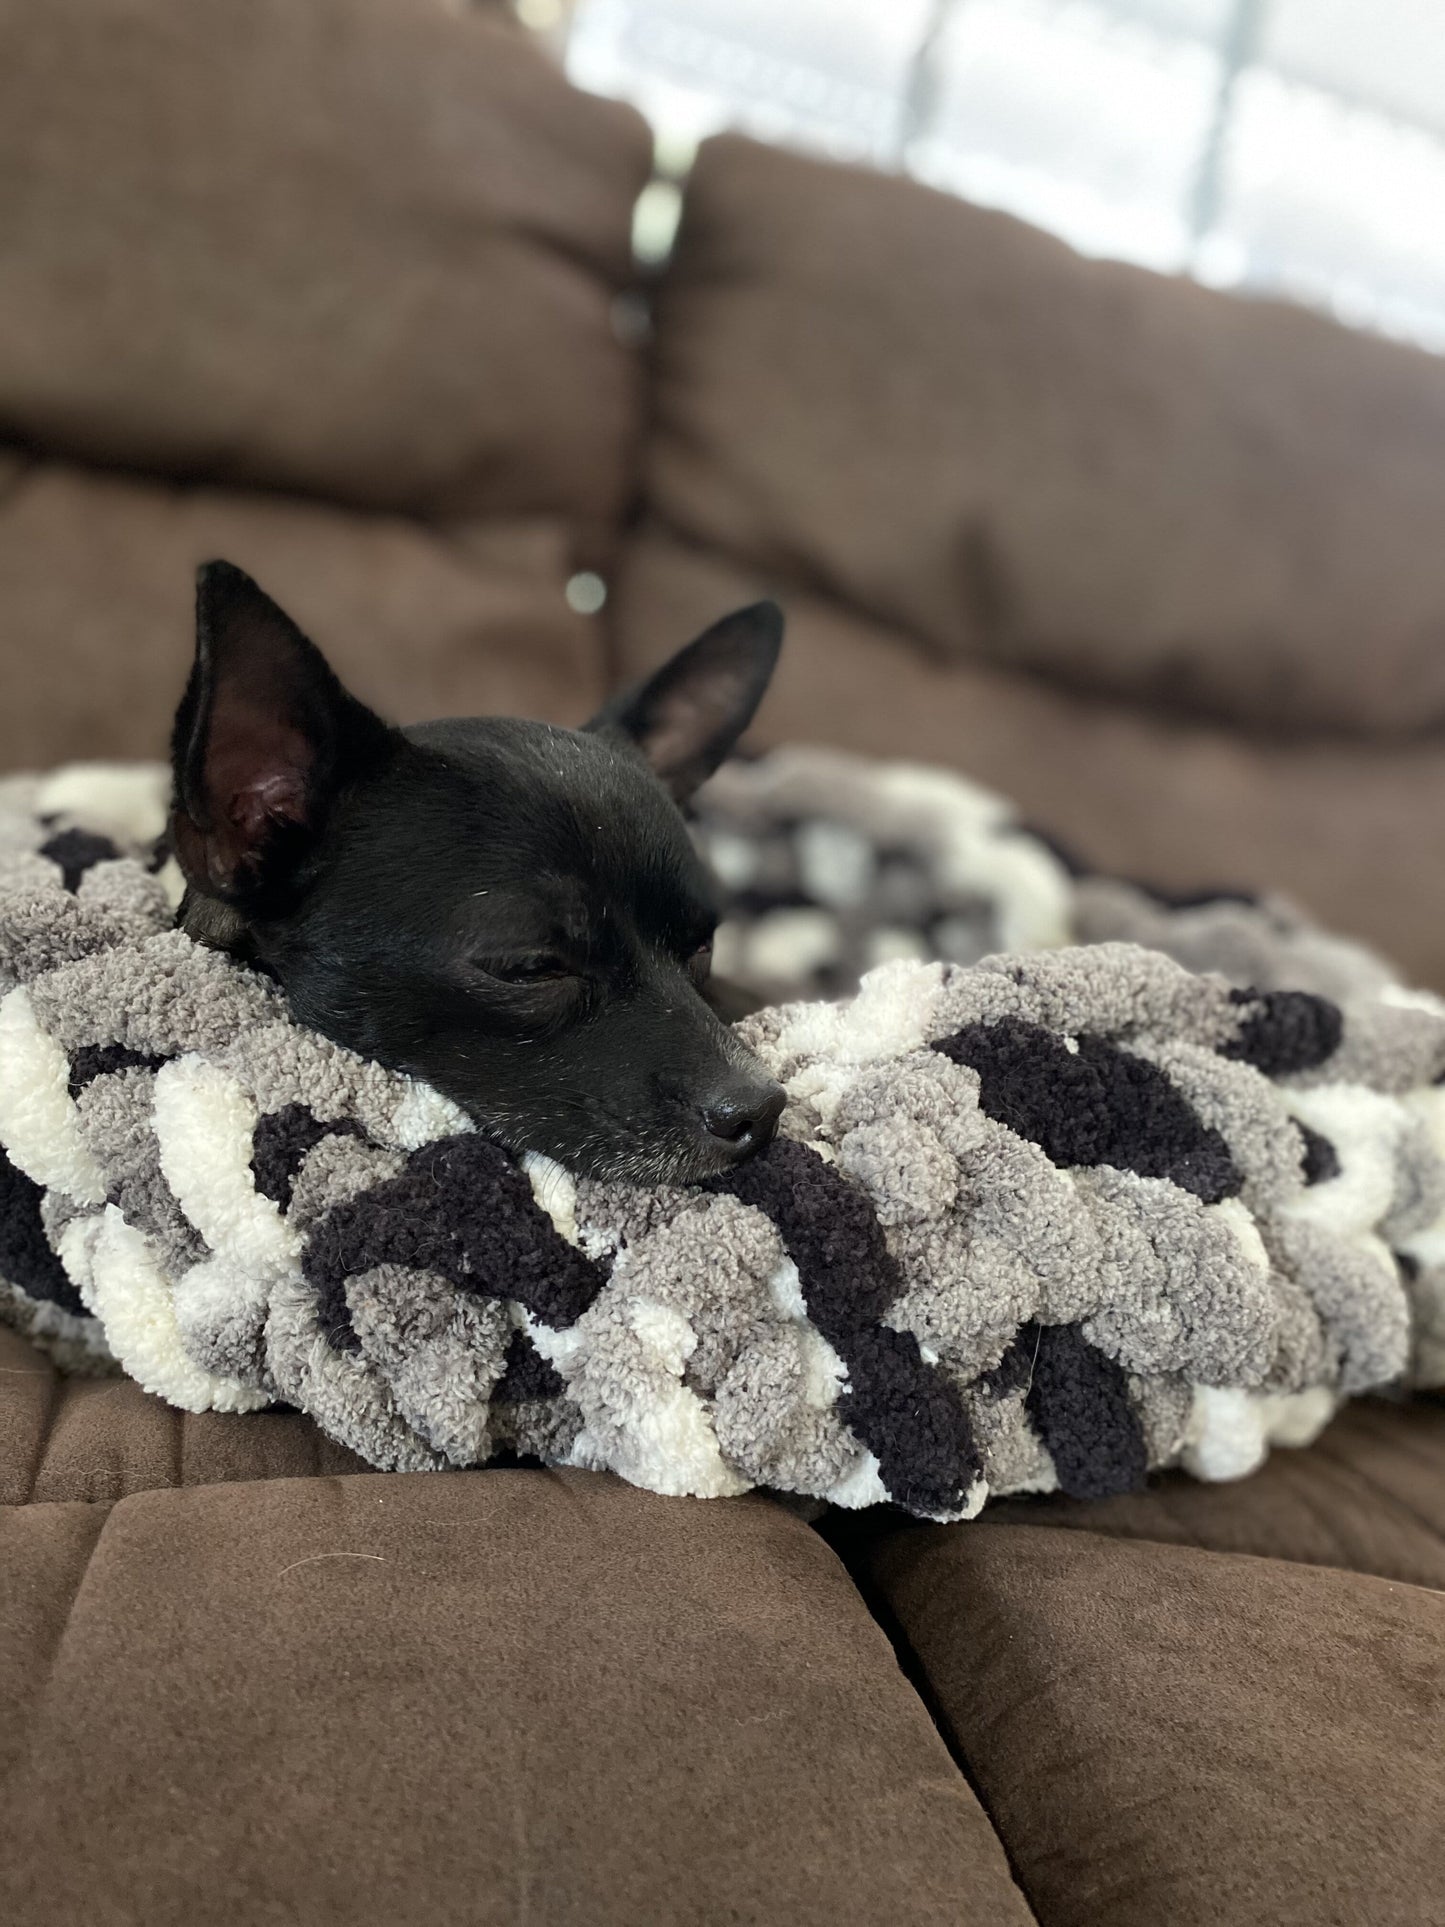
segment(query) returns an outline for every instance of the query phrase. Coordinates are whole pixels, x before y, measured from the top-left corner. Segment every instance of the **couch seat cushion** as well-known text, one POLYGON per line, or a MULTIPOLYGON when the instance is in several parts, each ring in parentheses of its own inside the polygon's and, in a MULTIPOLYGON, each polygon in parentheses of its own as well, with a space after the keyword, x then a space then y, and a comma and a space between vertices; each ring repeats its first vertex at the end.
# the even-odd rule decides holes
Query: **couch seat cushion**
POLYGON ((1027 1927, 1031 1919, 993 1831, 836 1557, 797 1517, 762 1499, 716 1504, 659 1499, 602 1476, 492 1470, 476 1474, 287 1479, 135 1494, 114 1505, 25 1505, 0 1514, 0 1778, 8 1849, 0 1858, 0 1915, 13 1927, 145 1922, 147 1927, 302 1921, 309 1927, 510 1923, 789 1923, 791 1927, 874 1927, 882 1921, 1027 1927))

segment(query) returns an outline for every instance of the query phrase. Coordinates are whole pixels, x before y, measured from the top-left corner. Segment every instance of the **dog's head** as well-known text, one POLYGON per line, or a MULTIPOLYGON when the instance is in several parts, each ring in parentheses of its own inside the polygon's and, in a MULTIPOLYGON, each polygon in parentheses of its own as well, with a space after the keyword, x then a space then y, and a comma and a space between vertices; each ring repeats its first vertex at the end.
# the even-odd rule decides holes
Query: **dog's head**
POLYGON ((579 731, 511 719, 455 720, 393 730, 345 691, 316 647, 241 570, 214 562, 199 574, 197 657, 175 724, 173 843, 188 886, 181 922, 194 936, 254 961, 278 978, 298 1019, 362 1054, 431 1082, 514 1152, 537 1150, 587 1173, 686 1183, 726 1168, 769 1141, 783 1094, 703 1001, 717 905, 677 807, 732 748, 756 709, 777 660, 783 619, 771 603, 728 616, 579 731))

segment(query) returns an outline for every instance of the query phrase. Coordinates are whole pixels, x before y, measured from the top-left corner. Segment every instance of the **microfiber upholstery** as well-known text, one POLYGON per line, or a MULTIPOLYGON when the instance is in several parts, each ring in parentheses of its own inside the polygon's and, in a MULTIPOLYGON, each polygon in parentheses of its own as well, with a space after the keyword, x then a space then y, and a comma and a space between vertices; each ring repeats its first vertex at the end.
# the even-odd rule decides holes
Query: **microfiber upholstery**
POLYGON ((1381 1400, 1358 1401, 1344 1410, 1307 1453, 1278 1453, 1250 1480, 1221 1486, 1173 1479, 1144 1493, 1114 1497, 1086 1506, 1059 1497, 1001 1504, 990 1517, 1003 1522, 1093 1531, 1117 1537, 1336 1568, 1445 1594, 1445 1400, 1438 1395, 1405 1406, 1381 1400))
POLYGON ((688 183, 682 226, 659 306, 655 420, 645 472, 650 504, 677 535, 800 588, 817 588, 942 661, 972 660, 1049 674, 1070 685, 1253 726, 1406 735, 1445 724, 1445 557, 1433 534, 1445 519, 1445 363, 1417 351, 1361 338, 1291 305, 1234 299, 1132 267, 1087 260, 1022 222, 873 170, 845 169, 725 134, 704 144, 688 183))
POLYGON ((194 573, 198 564, 220 554, 251 571, 291 608, 356 693, 399 722, 457 713, 516 712, 575 723, 599 707, 606 691, 603 661, 588 619, 567 608, 564 586, 575 565, 573 531, 562 513, 453 519, 444 524, 273 493, 175 484, 18 456, 0 482, 0 570, 5 700, 0 705, 0 764, 35 767, 57 760, 78 742, 99 758, 160 754, 194 648, 194 573))
POLYGON ((603 699, 607 665, 594 623, 567 608, 564 586, 578 568, 605 559, 634 488, 643 403, 640 354, 617 318, 631 284, 630 211, 649 170, 650 141, 639 116, 571 89, 501 3, 459 6, 444 0, 214 0, 202 10, 157 0, 0 0, 0 230, 6 235, 6 295, 0 310, 0 768, 44 766, 68 756, 159 755, 193 646, 190 587, 197 565, 222 554, 255 574, 311 627, 352 687, 397 720, 501 710, 579 721, 603 699))
POLYGON ((1061 1927, 1205 1927, 1268 1921, 1271 1927, 1411 1927, 1438 1919, 1439 1842, 1445 1829, 1445 1595, 1438 1590, 1256 1556, 1220 1553, 1022 1525, 982 1525, 976 1532, 885 1533, 854 1566, 888 1615, 1008 1846, 1017 1878, 1041 1919, 1061 1927))
POLYGON ((780 1921, 816 1927, 979 1920, 1028 1927, 1034 1918, 1011 1877, 1003 1848, 838 1560, 800 1520, 766 1502, 681 1507, 606 1478, 519 1470, 477 1475, 282 1479, 135 1494, 115 1504, 40 1504, 0 1512, 0 1573, 25 1572, 26 1584, 0 1586, 0 1791, 6 1814, 0 1912, 15 1927, 303 1920, 311 1927, 541 1921, 592 1926, 780 1921))
POLYGON ((64 1376, 50 1360, 10 1330, 0 1328, 0 1506, 42 1505, 57 1508, 82 1504, 102 1507, 137 1492, 272 1478, 294 1480, 364 1471, 362 1460, 331 1440, 300 1412, 279 1409, 255 1415, 256 1423, 240 1428, 218 1413, 186 1413, 144 1393, 132 1380, 64 1376))
POLYGON ((1341 329, 1309 313, 1081 257, 1023 223, 891 176, 834 166, 726 134, 704 143, 688 184, 676 248, 657 298, 653 420, 644 467, 644 510, 622 556, 607 619, 627 674, 650 668, 707 612, 767 593, 787 604, 790 640, 759 740, 815 739, 867 752, 941 760, 1016 797, 1031 819, 1073 844, 1091 866, 1186 889, 1233 883, 1289 890, 1332 926, 1378 942, 1418 981, 1445 987, 1445 940, 1429 880, 1445 872, 1445 562, 1435 533, 1445 520, 1445 368, 1438 358, 1341 329))
POLYGON ((997 1920, 1003 1923, 1412 1923, 1432 1918, 1445 1640, 1439 1625, 1445 1445, 1430 1409, 1352 1406, 1308 1453, 1280 1454, 1244 1485, 1211 1488, 1173 1477, 1145 1497, 1063 1509, 1058 1501, 1006 1504, 962 1532, 852 1515, 828 1532, 923 1697, 916 1696, 851 1586, 795 1519, 755 1501, 687 1507, 594 1475, 509 1473, 336 1478, 309 1420, 183 1415, 121 1382, 88 1388, 105 1400, 60 1462, 77 1392, 12 1334, 0 1332, 0 1454, 13 1463, 17 1393, 40 1384, 56 1399, 45 1488, 0 1514, 0 1789, 17 1820, 0 1871, 6 1918, 27 1927, 106 1919, 190 1923, 292 1915, 341 1924, 384 1898, 389 1920, 516 1919, 575 1920, 997 1920), (811 1850, 795 1829, 810 1814, 825 1849, 811 1850), (969 1778, 940 1750, 925 1704, 969 1778), (280 1426, 294 1427, 294 1449, 272 1456, 280 1426), (96 1824, 66 1822, 82 1797, 96 1824))
POLYGON ((639 379, 637 361, 614 335, 610 303, 630 278, 629 212, 650 164, 647 130, 632 111, 573 92, 499 5, 456 6, 437 0, 212 0, 202 9, 155 0, 7 0, 0 8, 0 182, 9 266, 0 336, 0 422, 9 438, 51 452, 193 478, 310 493, 366 507, 436 514, 565 513, 594 528, 613 520, 624 494, 639 379))

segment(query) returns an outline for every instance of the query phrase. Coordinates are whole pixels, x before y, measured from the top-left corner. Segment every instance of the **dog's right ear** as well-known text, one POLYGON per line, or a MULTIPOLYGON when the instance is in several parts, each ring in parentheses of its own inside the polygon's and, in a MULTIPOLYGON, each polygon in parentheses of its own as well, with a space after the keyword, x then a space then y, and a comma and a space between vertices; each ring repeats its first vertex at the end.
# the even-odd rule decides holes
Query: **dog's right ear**
POLYGON ((346 692, 317 648, 248 575, 227 562, 206 563, 198 572, 196 657, 176 718, 172 746, 174 793, 171 839, 190 890, 249 915, 278 908, 304 864, 340 787, 380 761, 392 737, 382 721, 346 692))

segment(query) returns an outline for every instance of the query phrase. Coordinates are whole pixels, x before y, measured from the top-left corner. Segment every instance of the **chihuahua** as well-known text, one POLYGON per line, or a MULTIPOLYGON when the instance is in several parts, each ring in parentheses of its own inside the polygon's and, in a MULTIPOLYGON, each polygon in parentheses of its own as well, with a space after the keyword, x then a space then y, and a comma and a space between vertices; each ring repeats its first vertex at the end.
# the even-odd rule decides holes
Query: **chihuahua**
POLYGON ((320 652, 242 570, 215 561, 198 572, 196 659, 174 724, 172 842, 187 885, 178 921, 194 938, 244 959, 278 980, 297 1019, 352 1050, 435 1085, 512 1153, 540 1152, 582 1174, 687 1184, 718 1173, 759 1151, 774 1135, 784 1094, 705 1001, 717 899, 678 808, 731 750, 756 711, 779 656, 783 616, 767 601, 728 615, 578 731, 530 721, 482 717, 391 728, 344 689, 320 652))

